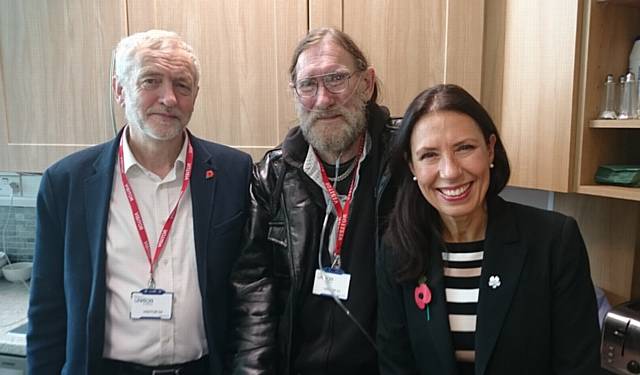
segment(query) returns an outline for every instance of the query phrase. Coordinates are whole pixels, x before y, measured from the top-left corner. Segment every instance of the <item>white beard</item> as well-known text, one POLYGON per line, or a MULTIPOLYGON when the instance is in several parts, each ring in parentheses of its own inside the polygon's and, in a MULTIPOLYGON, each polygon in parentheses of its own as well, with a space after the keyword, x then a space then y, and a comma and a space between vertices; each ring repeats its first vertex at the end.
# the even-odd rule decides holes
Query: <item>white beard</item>
POLYGON ((171 140, 183 133, 184 127, 179 123, 174 126, 164 128, 162 132, 157 131, 154 127, 144 122, 144 118, 137 100, 125 97, 125 114, 128 125, 134 127, 142 131, 147 136, 158 141, 166 141, 171 140))
POLYGON ((350 147, 366 129, 366 101, 362 98, 357 96, 353 98, 355 106, 355 110, 349 110, 343 105, 336 105, 331 109, 309 110, 304 107, 301 103, 297 102, 295 107, 299 120, 299 125, 303 133, 304 138, 315 150, 331 154, 337 156, 350 147), (324 117, 332 117, 336 115, 341 115, 344 120, 342 124, 336 125, 329 125, 319 124, 315 121, 324 117))

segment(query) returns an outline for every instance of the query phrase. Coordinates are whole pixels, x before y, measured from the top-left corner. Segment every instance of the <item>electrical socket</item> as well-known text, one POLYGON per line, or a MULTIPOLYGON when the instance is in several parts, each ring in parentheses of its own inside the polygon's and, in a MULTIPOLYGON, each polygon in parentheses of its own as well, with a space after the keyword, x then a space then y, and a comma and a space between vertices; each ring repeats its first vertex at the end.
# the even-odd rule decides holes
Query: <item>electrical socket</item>
POLYGON ((0 175, 0 196, 12 196, 10 195, 18 196, 21 190, 20 181, 20 177, 13 175, 0 175))

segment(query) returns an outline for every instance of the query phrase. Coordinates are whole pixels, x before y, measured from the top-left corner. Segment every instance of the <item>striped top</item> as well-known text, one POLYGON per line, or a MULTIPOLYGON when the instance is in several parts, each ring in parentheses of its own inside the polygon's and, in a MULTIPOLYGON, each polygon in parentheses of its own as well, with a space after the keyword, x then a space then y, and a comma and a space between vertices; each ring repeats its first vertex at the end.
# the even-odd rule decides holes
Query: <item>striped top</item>
POLYGON ((474 374, 475 349, 476 315, 479 291, 479 286, 483 257, 484 241, 465 243, 446 243, 446 251, 442 252, 442 258, 444 262, 444 272, 445 294, 446 299, 453 345, 460 374, 474 374))

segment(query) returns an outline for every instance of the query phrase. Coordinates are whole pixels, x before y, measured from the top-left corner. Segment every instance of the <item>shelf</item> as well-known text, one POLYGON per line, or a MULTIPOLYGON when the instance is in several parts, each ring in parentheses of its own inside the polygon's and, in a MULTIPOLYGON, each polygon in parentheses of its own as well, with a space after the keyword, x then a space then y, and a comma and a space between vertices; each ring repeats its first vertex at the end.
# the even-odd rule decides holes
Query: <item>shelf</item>
POLYGON ((580 185, 577 190, 578 193, 604 197, 613 198, 623 199, 635 201, 640 201, 640 188, 625 187, 608 185, 580 185))
POLYGON ((640 119, 620 120, 602 120, 592 120, 588 123, 590 128, 617 128, 636 129, 640 129, 640 119))
POLYGON ((634 7, 640 7, 640 1, 636 0, 597 0, 598 3, 609 4, 620 5, 634 7))

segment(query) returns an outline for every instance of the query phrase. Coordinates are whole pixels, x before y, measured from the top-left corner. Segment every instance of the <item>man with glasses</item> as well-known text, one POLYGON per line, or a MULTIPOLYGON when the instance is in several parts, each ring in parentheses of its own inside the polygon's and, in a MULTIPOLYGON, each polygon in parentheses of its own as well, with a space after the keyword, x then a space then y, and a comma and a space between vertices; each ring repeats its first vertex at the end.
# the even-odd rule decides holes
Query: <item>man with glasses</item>
POLYGON ((324 28, 311 31, 296 47, 290 68, 290 86, 293 92, 299 125, 290 130, 280 147, 268 152, 254 168, 251 191, 252 205, 243 251, 232 275, 234 292, 231 365, 234 374, 377 374, 377 356, 373 340, 376 322, 375 249, 381 215, 379 203, 389 201, 382 193, 389 177, 383 173, 391 127, 388 111, 376 103, 378 93, 375 72, 349 35, 334 29, 324 28))

